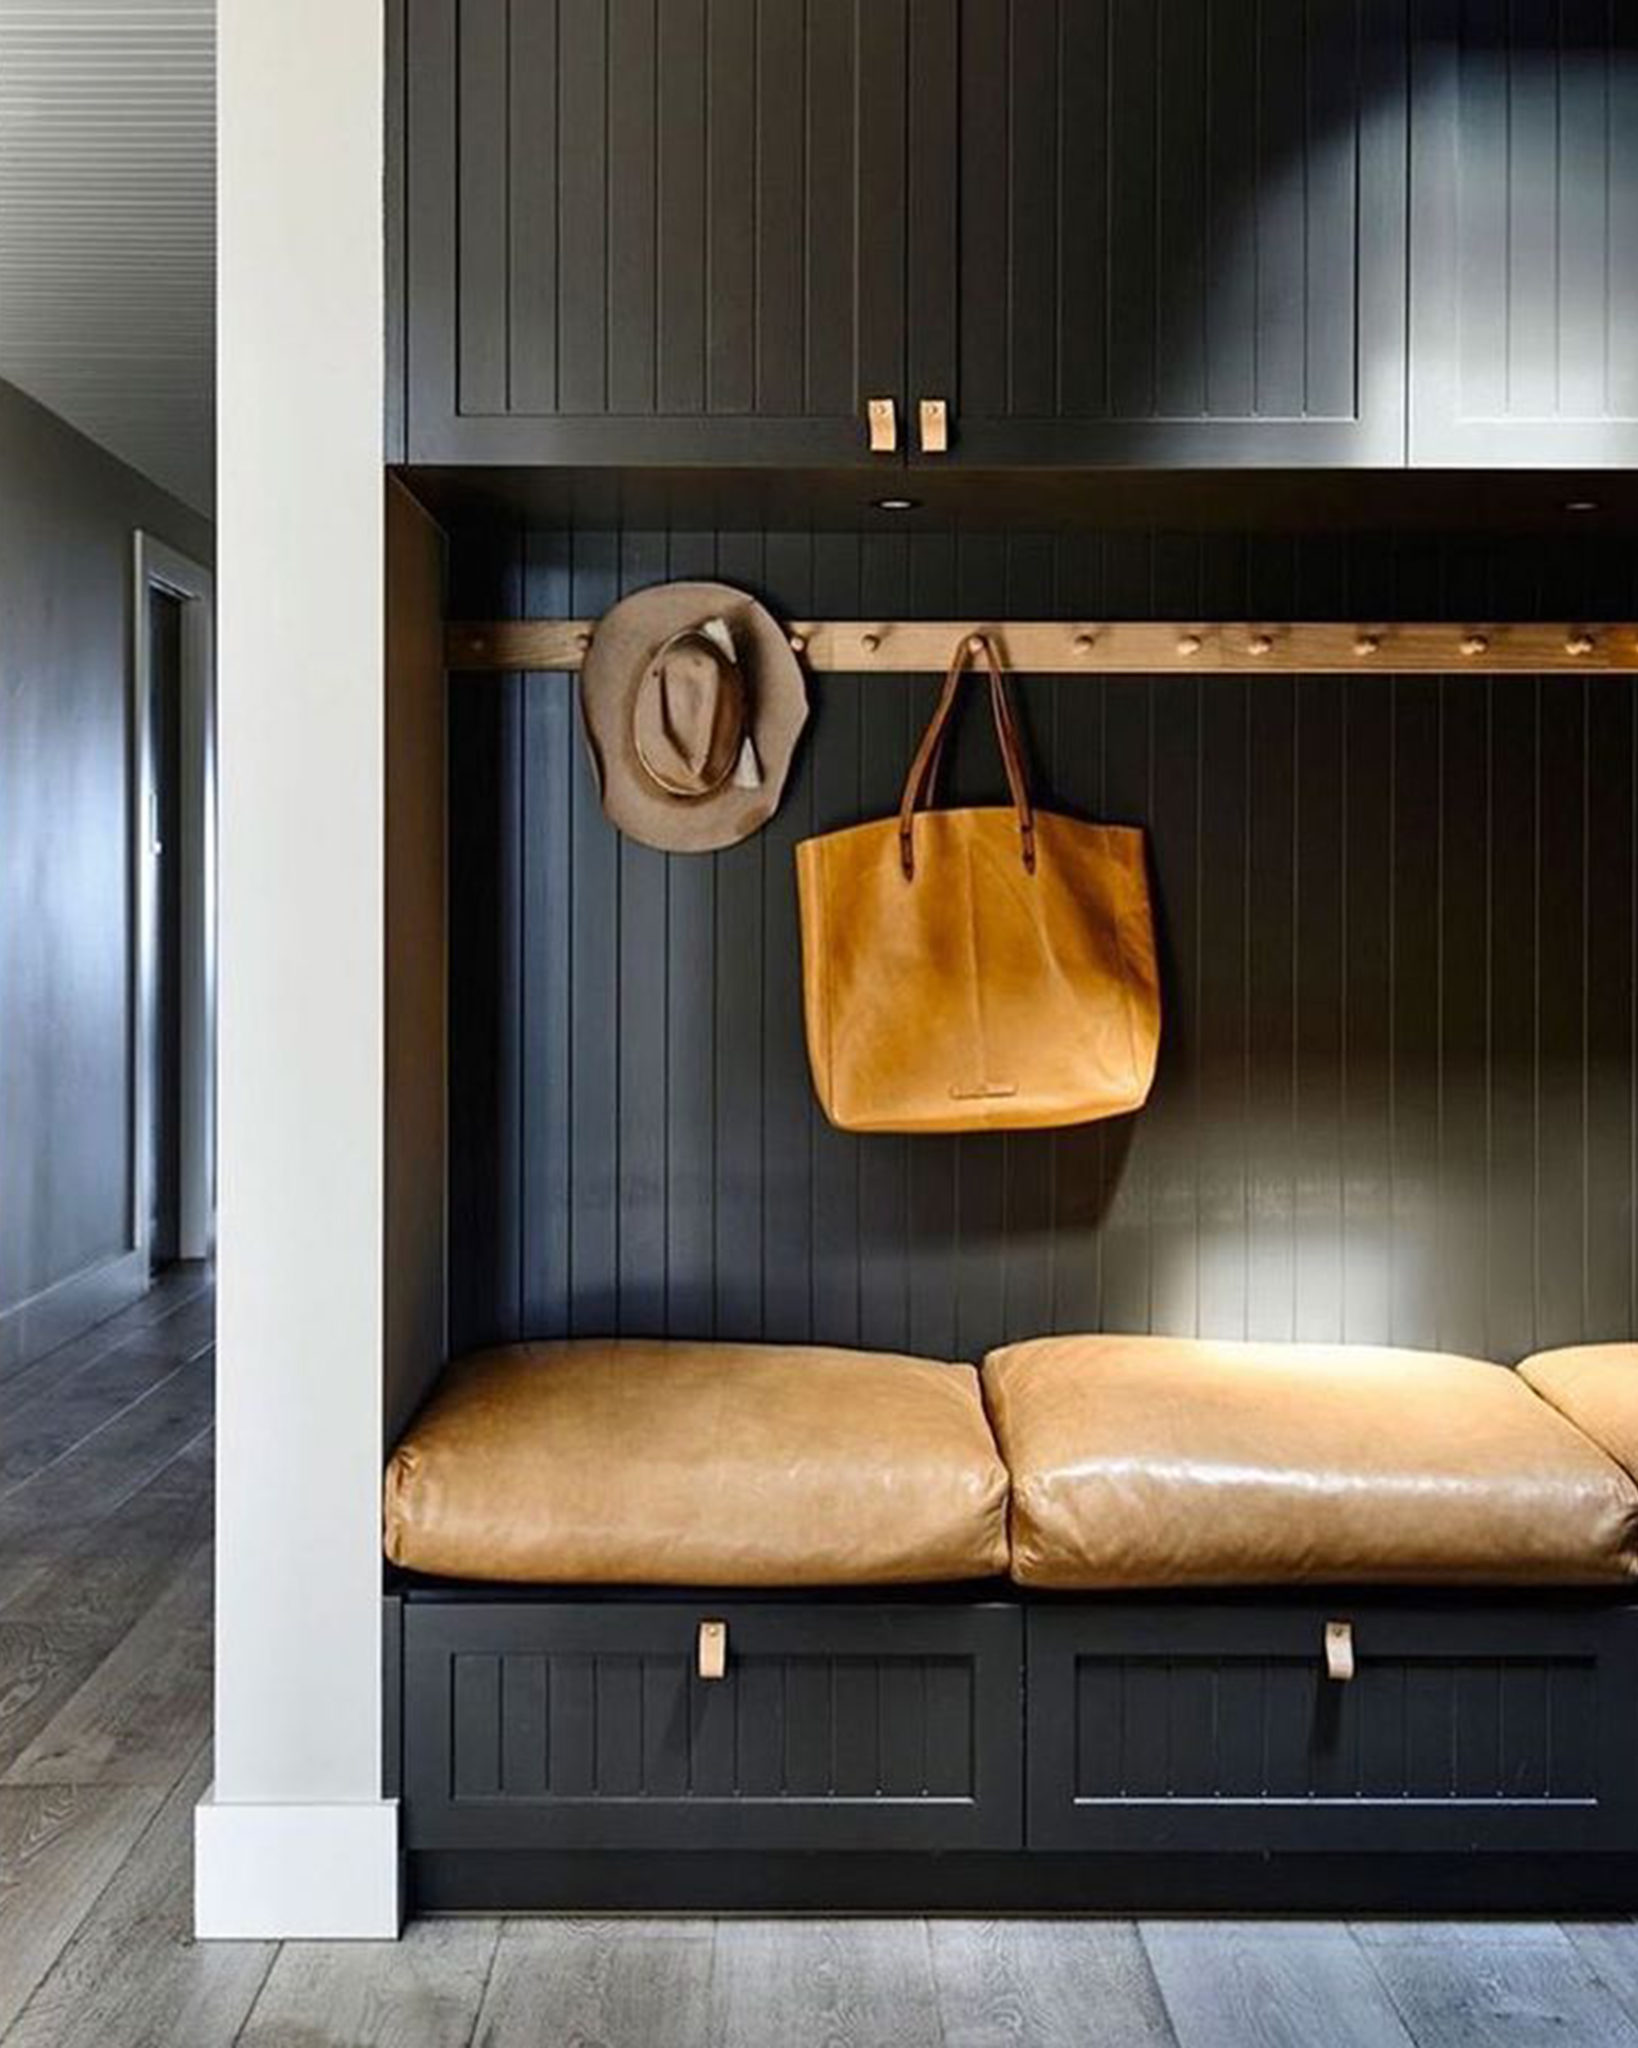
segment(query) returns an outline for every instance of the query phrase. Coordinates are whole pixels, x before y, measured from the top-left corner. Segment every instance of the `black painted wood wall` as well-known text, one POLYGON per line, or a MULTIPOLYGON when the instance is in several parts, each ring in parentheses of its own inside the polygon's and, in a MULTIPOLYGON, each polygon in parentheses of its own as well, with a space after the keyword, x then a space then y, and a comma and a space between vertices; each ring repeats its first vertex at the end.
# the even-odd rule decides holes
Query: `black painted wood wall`
MULTIPOLYGON (((1153 1103, 1138 1118, 1063 1133, 911 1140, 836 1134, 813 1106, 803 1048, 792 846, 803 835, 891 809, 932 680, 822 678, 786 805, 763 835, 720 856, 668 858, 617 838, 601 817, 566 678, 534 676, 451 684, 451 1337, 454 1348, 523 1335, 625 1331, 857 1343, 971 1357, 1003 1337, 1087 1327, 1435 1344, 1512 1358, 1539 1344, 1638 1334, 1634 1242, 1638 728, 1630 679, 1031 678, 1022 689, 1042 794, 1056 806, 1148 827, 1162 921, 1168 1023, 1153 1103)), ((594 614, 622 592, 664 577, 712 573, 763 593, 787 615, 1632 617, 1638 610, 1638 551, 1618 542, 1261 536, 600 532, 457 541, 452 614, 594 614)), ((1001 783, 980 718, 970 714, 952 767, 955 798, 994 800, 1001 783)))

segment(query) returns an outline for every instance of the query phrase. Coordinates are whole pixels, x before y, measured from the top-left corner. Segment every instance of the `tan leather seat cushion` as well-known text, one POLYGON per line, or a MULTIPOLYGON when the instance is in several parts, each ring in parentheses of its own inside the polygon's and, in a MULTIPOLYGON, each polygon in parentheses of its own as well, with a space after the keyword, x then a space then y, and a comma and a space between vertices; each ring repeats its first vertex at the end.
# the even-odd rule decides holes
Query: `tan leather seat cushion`
POLYGON ((393 1456, 386 1476, 385 1547, 394 1562, 427 1573, 490 1580, 739 1586, 910 1583, 986 1576, 1006 1570, 1006 1474, 995 1451, 972 1368, 918 1359, 823 1348, 612 1340, 528 1344, 480 1353, 454 1365, 393 1456))
POLYGON ((1638 1477, 1638 1344, 1612 1343, 1563 1348, 1539 1353, 1521 1362, 1518 1373, 1544 1399, 1634 1477, 1638 1477))
POLYGON ((1634 1575, 1638 1493, 1632 1480, 1509 1370, 1464 1357, 1369 1348, 1092 1336, 1029 1341, 992 1353, 984 1367, 984 1393, 1013 1482, 1012 1575, 1022 1583, 1063 1589, 1272 1582, 1595 1583, 1634 1575))

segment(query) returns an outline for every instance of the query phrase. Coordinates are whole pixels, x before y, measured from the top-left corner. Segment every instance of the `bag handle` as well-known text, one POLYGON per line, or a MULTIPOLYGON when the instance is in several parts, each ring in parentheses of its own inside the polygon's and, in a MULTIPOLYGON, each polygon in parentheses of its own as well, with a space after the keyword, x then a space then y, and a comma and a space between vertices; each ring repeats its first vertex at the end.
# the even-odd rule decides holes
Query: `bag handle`
POLYGON ((924 800, 930 802, 947 732, 970 655, 982 653, 987 663, 992 717, 1019 827, 1023 865, 1028 874, 1036 870, 1034 819, 1024 755, 1010 693, 993 641, 986 634, 964 637, 952 656, 940 698, 919 744, 904 785, 899 814, 900 863, 907 881, 914 877, 914 815, 924 800))

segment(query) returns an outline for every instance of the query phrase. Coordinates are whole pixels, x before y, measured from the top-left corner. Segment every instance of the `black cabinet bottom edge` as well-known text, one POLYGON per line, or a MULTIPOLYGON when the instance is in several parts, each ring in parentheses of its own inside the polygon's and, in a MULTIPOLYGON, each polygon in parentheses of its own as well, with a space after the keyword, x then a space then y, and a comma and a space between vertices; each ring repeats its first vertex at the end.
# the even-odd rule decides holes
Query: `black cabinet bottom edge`
POLYGON ((1245 1855, 1103 1856, 1033 1853, 675 1853, 436 1851, 409 1856, 409 1908, 418 1914, 503 1912, 1032 1914, 1241 1913, 1464 1916, 1494 1912, 1557 1917, 1574 1910, 1627 1913, 1638 1907, 1638 1855, 1245 1855))

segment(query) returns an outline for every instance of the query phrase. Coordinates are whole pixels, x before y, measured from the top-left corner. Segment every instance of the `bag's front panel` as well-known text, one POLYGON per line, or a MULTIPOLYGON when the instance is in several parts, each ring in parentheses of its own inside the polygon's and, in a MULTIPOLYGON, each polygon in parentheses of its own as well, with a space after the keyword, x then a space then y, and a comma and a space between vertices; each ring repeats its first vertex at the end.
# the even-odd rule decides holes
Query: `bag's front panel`
POLYGON ((1013 810, 921 813, 914 822, 914 874, 906 879, 896 824, 870 825, 812 842, 801 851, 810 1038, 819 1095, 833 1121, 849 1129, 944 1131, 1065 1125, 1134 1108, 1145 1098, 1152 1075, 1158 1019, 1152 940, 1132 946, 1132 925, 1148 934, 1148 903, 1141 834, 1038 814, 1034 871, 1026 869, 1013 810))

